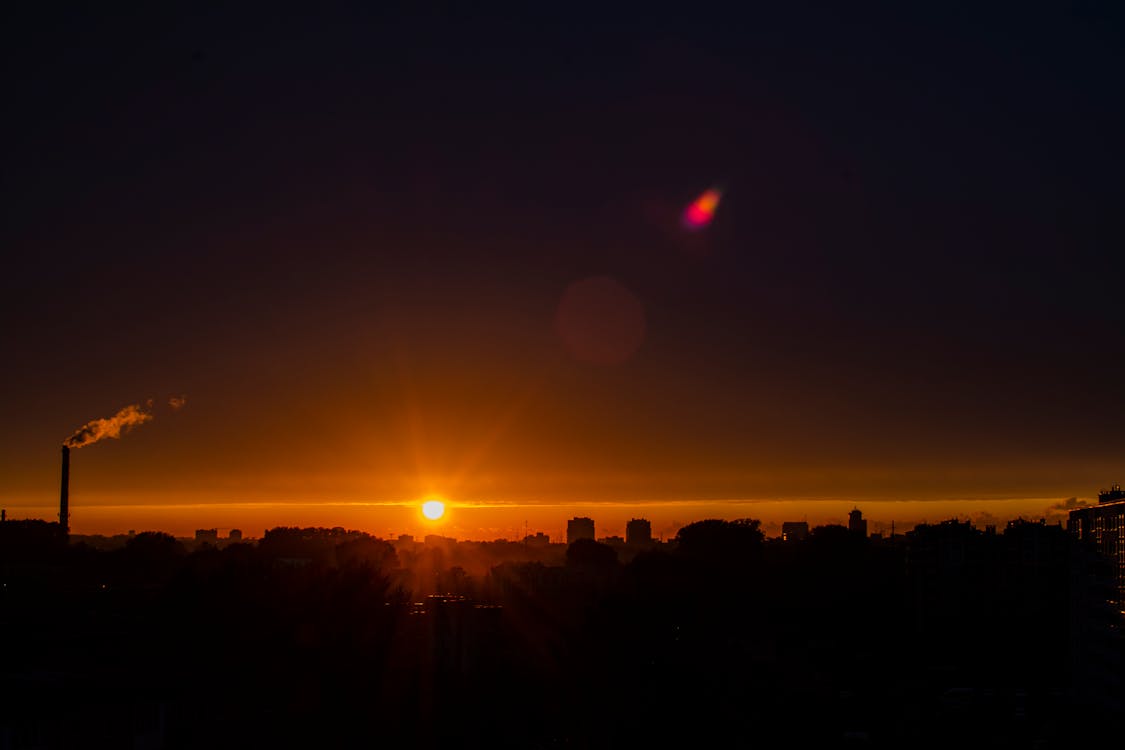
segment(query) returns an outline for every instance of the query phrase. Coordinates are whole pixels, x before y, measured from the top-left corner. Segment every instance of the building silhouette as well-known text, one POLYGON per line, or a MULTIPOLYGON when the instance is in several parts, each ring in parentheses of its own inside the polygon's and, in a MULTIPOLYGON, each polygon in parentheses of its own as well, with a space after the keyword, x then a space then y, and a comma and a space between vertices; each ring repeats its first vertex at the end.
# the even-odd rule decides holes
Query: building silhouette
POLYGON ((1067 530, 1080 540, 1092 546, 1112 567, 1118 602, 1125 603, 1125 492, 1118 483, 1099 492, 1098 504, 1069 511, 1067 530))
POLYGON ((782 527, 782 541, 798 541, 806 539, 809 533, 809 527, 807 522, 803 521, 795 522, 783 522, 782 527))
POLYGON ((197 544, 205 544, 217 545, 218 541, 218 530, 213 528, 214 529, 199 529, 195 531, 194 539, 197 544))
POLYGON ((1125 637, 1122 630, 1122 613, 1125 608, 1125 492, 1118 483, 1099 491, 1098 504, 1069 510, 1066 530, 1079 541, 1080 549, 1072 561, 1072 618, 1071 655, 1076 697, 1096 715, 1116 718, 1125 704, 1125 637))
POLYGON ((530 547, 539 548, 545 548, 549 546, 550 542, 549 536, 540 531, 535 534, 525 536, 523 540, 524 544, 530 547))
POLYGON ((586 517, 576 517, 568 520, 567 531, 567 545, 571 544, 580 539, 586 539, 595 540, 595 529, 593 519, 586 517))
POLYGON ((862 516, 862 512, 855 508, 849 514, 849 518, 848 527, 850 531, 864 537, 867 537, 867 521, 862 516))
POLYGON ((651 525, 647 519, 631 519, 626 525, 626 534, 625 538, 626 544, 634 546, 641 546, 651 544, 652 540, 651 525))

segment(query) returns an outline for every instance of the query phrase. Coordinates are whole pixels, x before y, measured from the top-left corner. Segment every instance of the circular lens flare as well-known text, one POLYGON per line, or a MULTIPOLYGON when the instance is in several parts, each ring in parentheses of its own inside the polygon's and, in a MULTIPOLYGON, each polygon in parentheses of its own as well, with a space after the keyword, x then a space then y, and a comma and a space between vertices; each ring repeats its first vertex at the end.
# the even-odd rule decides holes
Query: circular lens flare
POLYGON ((572 355, 582 361, 604 365, 619 365, 625 363, 639 348, 643 342, 646 328, 644 307, 639 299, 630 291, 611 277, 601 276, 585 279, 571 284, 565 291, 557 309, 555 319, 556 330, 572 355))
POLYGON ((422 504, 422 512, 425 517, 430 520, 438 520, 445 514, 445 506, 443 502, 436 500, 428 500, 422 504))

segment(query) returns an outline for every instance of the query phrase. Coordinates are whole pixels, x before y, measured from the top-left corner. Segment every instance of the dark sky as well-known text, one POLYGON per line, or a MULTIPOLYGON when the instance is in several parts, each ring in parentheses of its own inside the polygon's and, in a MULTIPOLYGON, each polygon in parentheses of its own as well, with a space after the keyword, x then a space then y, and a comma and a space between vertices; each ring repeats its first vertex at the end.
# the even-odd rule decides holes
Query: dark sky
POLYGON ((871 495, 1087 494, 1125 475, 1125 300, 1122 295, 1125 39, 1122 12, 1103 3, 1052 7, 894 4, 877 10, 787 3, 732 13, 710 7, 583 15, 567 10, 488 15, 439 8, 282 11, 56 10, 4 18, 3 392, 0 496, 17 505, 53 501, 58 443, 84 422, 154 397, 156 420, 122 441, 82 450, 87 489, 105 496, 183 492, 217 500, 282 496, 394 499, 428 488, 481 499, 871 495), (609 278, 644 310, 645 340, 625 362, 600 364, 576 360, 556 331, 556 310, 569 284, 609 278), (707 187, 725 189, 714 224, 691 235, 678 224, 679 211, 707 187), (187 396, 176 414, 159 408, 170 395, 187 396))

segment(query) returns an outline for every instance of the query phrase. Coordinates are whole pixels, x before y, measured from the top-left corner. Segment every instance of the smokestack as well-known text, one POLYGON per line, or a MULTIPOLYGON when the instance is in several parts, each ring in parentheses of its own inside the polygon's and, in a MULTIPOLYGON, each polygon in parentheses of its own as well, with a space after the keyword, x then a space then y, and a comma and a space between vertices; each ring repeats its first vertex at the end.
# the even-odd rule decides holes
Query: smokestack
POLYGON ((69 457, 70 449, 67 445, 62 445, 62 454, 61 481, 59 520, 61 530, 64 536, 68 534, 69 530, 68 519, 69 521, 68 498, 69 472, 69 457))

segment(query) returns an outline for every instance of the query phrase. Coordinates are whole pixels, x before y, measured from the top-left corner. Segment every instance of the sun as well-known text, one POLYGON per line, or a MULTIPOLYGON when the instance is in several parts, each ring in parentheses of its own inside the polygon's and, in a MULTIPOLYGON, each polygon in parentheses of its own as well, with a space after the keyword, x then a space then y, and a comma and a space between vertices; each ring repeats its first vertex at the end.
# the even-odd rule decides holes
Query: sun
POLYGON ((445 510, 445 504, 439 500, 427 500, 422 505, 422 512, 425 517, 430 520, 438 520, 443 517, 445 510))

